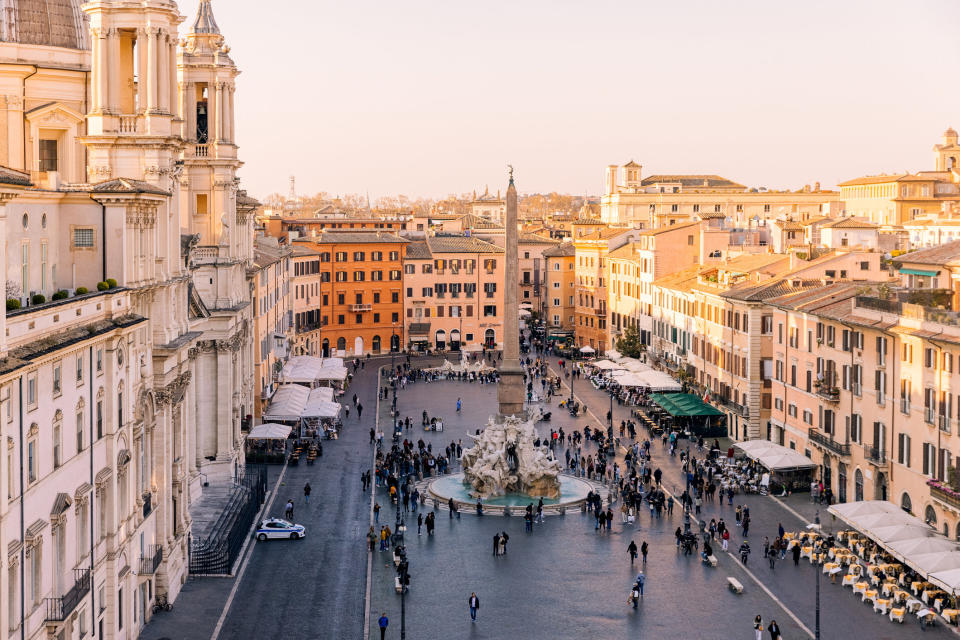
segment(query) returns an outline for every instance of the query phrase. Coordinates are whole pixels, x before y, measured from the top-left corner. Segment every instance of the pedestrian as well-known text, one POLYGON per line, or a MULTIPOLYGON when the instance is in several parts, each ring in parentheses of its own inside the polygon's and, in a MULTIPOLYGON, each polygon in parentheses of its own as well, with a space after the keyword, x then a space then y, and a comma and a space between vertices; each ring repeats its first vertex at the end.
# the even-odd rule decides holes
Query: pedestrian
POLYGON ((468 600, 468 604, 472 623, 473 622, 476 622, 477 617, 477 613, 480 605, 478 597, 475 592, 472 592, 468 600))
POLYGON ((647 564, 647 557, 649 548, 647 542, 643 541, 640 548, 642 559, 643 564, 647 564))
POLYGON ((631 540, 628 546, 628 551, 630 558, 631 565, 633 564, 638 555, 637 551, 638 551, 635 541, 631 540))
POLYGON ((369 552, 373 552, 377 536, 373 526, 370 526, 369 530, 367 534, 368 550, 369 552))
POLYGON ((640 596, 642 598, 644 594, 645 576, 642 571, 637 574, 637 584, 639 588, 640 596))
POLYGON ((458 397, 456 404, 456 409, 457 413, 461 412, 462 405, 462 401, 460 397, 458 397))
POLYGON ((362 415, 363 407, 362 403, 358 403, 356 407, 357 409, 357 413, 358 421, 361 419, 362 415))
POLYGON ((500 555, 506 555, 506 551, 507 545, 509 539, 509 535, 503 530, 500 535, 500 549, 499 551, 500 555))
POLYGON ((753 627, 755 631, 755 640, 762 640, 763 625, 761 615, 757 614, 754 620, 753 627))
POLYGON ((379 513, 381 508, 378 502, 375 502, 374 507, 373 507, 375 519, 375 523, 379 523, 379 513))
POLYGON ((427 529, 428 536, 432 536, 434 532, 435 516, 435 512, 430 511, 426 517, 425 522, 427 529))
POLYGON ((778 625, 775 620, 771 620, 768 630, 770 634, 770 640, 780 640, 781 636, 780 630, 778 625))
POLYGON ((795 543, 792 549, 792 553, 793 559, 795 566, 798 566, 801 554, 801 548, 799 542, 795 542, 795 543))
POLYGON ((418 536, 422 535, 421 531, 423 523, 423 516, 422 512, 418 514, 417 522, 418 530, 418 536))
POLYGON ((498 531, 493 537, 493 555, 498 557, 500 546, 500 536, 498 531))
POLYGON ((727 552, 729 543, 730 536, 728 530, 724 529, 722 536, 722 550, 727 552))
POLYGON ((294 504, 292 499, 288 499, 285 508, 285 518, 292 521, 294 513, 294 504))
POLYGON ((311 491, 311 487, 308 481, 304 486, 303 491, 305 499, 305 504, 309 504, 309 499, 311 491))
POLYGON ((774 550, 769 553, 768 558, 770 570, 773 571, 775 570, 775 563, 777 559, 777 554, 775 550, 774 550))
POLYGON ((381 616, 378 621, 378 623, 380 630, 380 636, 381 640, 384 640, 386 630, 388 626, 389 622, 385 612, 382 612, 381 616))
POLYGON ((765 536, 763 543, 763 557, 765 558, 769 555, 770 551, 770 544, 769 537, 765 536))
POLYGON ((742 562, 745 566, 747 563, 748 557, 751 552, 751 550, 747 541, 743 541, 739 548, 739 552, 742 562))

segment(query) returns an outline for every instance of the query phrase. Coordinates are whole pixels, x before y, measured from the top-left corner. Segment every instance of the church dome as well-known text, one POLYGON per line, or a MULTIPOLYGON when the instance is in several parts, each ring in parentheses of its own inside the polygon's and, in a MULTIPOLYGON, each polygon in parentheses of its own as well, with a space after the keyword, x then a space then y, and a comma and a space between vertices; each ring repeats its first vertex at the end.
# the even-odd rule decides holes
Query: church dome
POLYGON ((943 133, 944 137, 957 137, 958 135, 957 131, 950 127, 943 133))
POLYGON ((87 17, 81 9, 81 0, 0 0, 0 41, 75 49, 89 49, 88 26, 87 17))

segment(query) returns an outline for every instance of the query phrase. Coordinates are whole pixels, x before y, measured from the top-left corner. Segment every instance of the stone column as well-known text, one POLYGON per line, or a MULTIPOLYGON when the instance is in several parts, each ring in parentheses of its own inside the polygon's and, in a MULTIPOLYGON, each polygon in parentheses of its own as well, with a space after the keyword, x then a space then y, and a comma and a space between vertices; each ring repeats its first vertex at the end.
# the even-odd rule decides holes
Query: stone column
POLYGON ((510 180, 506 196, 505 247, 505 284, 503 318, 503 358, 500 368, 500 381, 498 387, 499 412, 501 416, 518 415, 523 412, 525 391, 523 381, 523 370, 519 360, 519 325, 518 288, 516 284, 519 280, 518 249, 518 229, 517 195, 511 170, 510 180))
POLYGON ((147 108, 148 112, 153 112, 157 111, 158 90, 157 82, 158 76, 157 44, 158 30, 154 28, 147 28, 147 72, 146 76, 147 88, 147 108))
POLYGON ((92 67, 92 110, 94 113, 102 111, 106 105, 105 101, 105 97, 107 90, 107 77, 108 69, 105 62, 105 30, 101 28, 92 30, 93 41, 92 44, 92 58, 93 62, 92 67))
POLYGON ((177 33, 175 32, 169 35, 167 54, 169 63, 168 66, 168 76, 163 80, 168 83, 168 87, 171 94, 169 108, 170 113, 176 118, 179 114, 177 109, 179 98, 177 91, 178 86, 177 71, 177 33))
POLYGON ((230 459, 232 454, 233 428, 232 422, 233 412, 232 402, 231 375, 233 364, 233 355, 227 340, 217 341, 216 374, 217 420, 217 451, 216 456, 218 461, 225 461, 230 459))
POLYGON ((222 132, 223 114, 224 110, 223 103, 223 96, 224 82, 216 82, 216 88, 215 92, 216 102, 215 107, 212 111, 214 118, 214 123, 213 142, 221 142, 223 138, 222 132))
POLYGON ((147 93, 149 70, 147 56, 148 42, 150 38, 148 29, 144 28, 140 28, 137 32, 137 40, 136 44, 138 63, 138 72, 137 90, 138 102, 136 112, 141 115, 146 111, 148 102, 147 93))
POLYGON ((120 50, 120 42, 119 33, 116 28, 111 28, 107 30, 107 56, 106 54, 108 73, 108 93, 106 103, 107 108, 110 113, 120 113, 120 108, 119 100, 121 86, 121 80, 119 76, 120 50))
POLYGON ((228 134, 230 142, 235 142, 235 104, 234 102, 236 85, 231 85, 229 88, 229 105, 228 109, 229 115, 229 134, 228 134))
POLYGON ((184 139, 191 141, 196 141, 196 102, 196 83, 189 81, 186 85, 186 93, 184 111, 183 115, 186 125, 186 129, 184 139))
POLYGON ((159 31, 157 41, 157 59, 156 82, 158 87, 157 98, 157 106, 159 111, 163 113, 170 113, 170 105, 169 67, 171 62, 169 56, 169 48, 167 40, 167 34, 159 31))

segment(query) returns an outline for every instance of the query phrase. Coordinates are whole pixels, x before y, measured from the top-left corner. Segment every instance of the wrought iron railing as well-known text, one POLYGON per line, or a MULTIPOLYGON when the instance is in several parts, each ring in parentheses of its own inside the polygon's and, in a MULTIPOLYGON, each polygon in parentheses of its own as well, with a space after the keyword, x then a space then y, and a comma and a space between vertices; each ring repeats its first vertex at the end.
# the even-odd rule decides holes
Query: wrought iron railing
POLYGON ((811 441, 841 456, 849 456, 851 452, 850 445, 833 440, 829 435, 820 432, 815 428, 810 428, 808 432, 810 441, 811 441))
POLYGON ((163 550, 162 545, 149 545, 146 552, 140 559, 140 575, 150 575, 155 574, 161 563, 163 556, 163 550))
POLYGON ((91 587, 90 569, 73 569, 74 584, 62 597, 54 598, 45 598, 46 610, 45 622, 61 622, 67 619, 76 607, 89 592, 91 587))

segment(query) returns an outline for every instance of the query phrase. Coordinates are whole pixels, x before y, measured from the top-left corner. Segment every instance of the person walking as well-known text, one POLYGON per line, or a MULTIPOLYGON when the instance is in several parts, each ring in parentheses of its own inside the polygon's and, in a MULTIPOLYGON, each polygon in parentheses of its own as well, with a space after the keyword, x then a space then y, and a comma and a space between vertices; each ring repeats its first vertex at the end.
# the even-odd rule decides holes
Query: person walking
POLYGON ((631 540, 628 546, 628 551, 630 558, 631 566, 636 559, 638 554, 638 550, 637 546, 633 540, 631 540))
POLYGON ((460 397, 458 397, 456 404, 456 409, 457 413, 461 412, 462 405, 462 401, 460 397))
POLYGON ((774 547, 768 555, 769 566, 771 571, 775 571, 775 563, 777 559, 777 553, 774 547))
POLYGON ((778 625, 775 620, 771 620, 771 622, 767 629, 770 634, 770 640, 781 640, 781 633, 778 625))
POLYGON ((739 548, 739 553, 743 564, 746 565, 748 560, 748 557, 751 552, 748 542, 746 540, 742 542, 739 548))
POLYGON ((294 504, 292 499, 288 499, 285 508, 285 518, 292 521, 294 513, 294 504))
POLYGON ((362 415, 363 407, 362 403, 358 403, 356 406, 357 411, 357 415, 358 421, 361 419, 362 415))
POLYGON ((371 526, 367 534, 368 549, 369 553, 374 551, 375 544, 377 537, 376 533, 373 526, 371 526))
POLYGON ((309 482, 307 482, 304 487, 303 490, 305 500, 305 504, 309 505, 309 499, 311 491, 311 487, 309 482))
POLYGON ((380 632, 380 639, 384 640, 386 630, 388 626, 389 622, 385 612, 382 613, 378 621, 380 632))
POLYGON ((418 536, 422 535, 422 531, 421 533, 423 522, 423 516, 422 512, 418 514, 417 522, 418 530, 418 536))
POLYGON ((498 531, 493 537, 493 556, 499 556, 500 540, 500 536, 498 531))
POLYGON ((644 572, 640 571, 637 576, 637 584, 639 589, 640 597, 642 598, 644 594, 645 577, 644 572))
POLYGON ((764 629, 762 621, 761 615, 757 614, 754 620, 753 627, 755 631, 755 640, 762 640, 762 634, 764 629))
POLYGON ((642 563, 645 565, 647 562, 647 557, 649 548, 647 542, 643 541, 640 548, 641 553, 642 557, 642 563))
POLYGON ((794 544, 792 550, 792 554, 795 567, 798 566, 801 555, 801 548, 799 542, 794 544))
POLYGON ((479 609, 480 605, 479 599, 475 592, 472 592, 468 600, 468 604, 472 623, 473 622, 476 622, 477 617, 477 613, 479 609))
POLYGON ((378 502, 375 502, 374 507, 373 507, 375 519, 375 523, 379 523, 379 518, 380 506, 378 502))

